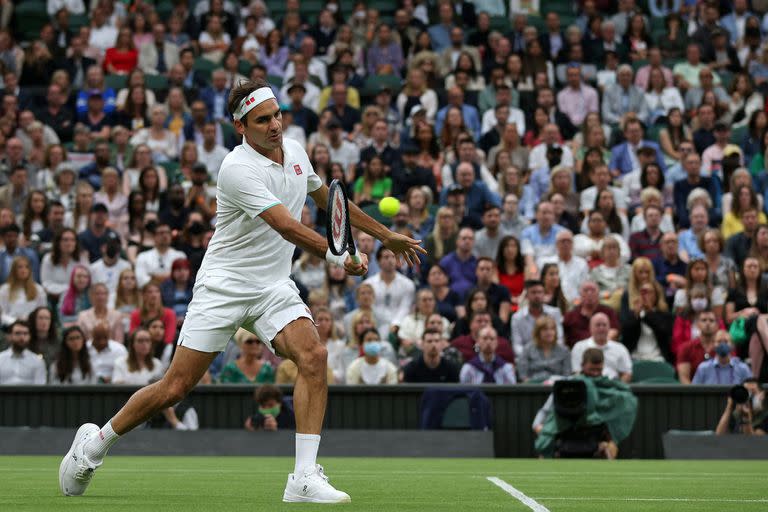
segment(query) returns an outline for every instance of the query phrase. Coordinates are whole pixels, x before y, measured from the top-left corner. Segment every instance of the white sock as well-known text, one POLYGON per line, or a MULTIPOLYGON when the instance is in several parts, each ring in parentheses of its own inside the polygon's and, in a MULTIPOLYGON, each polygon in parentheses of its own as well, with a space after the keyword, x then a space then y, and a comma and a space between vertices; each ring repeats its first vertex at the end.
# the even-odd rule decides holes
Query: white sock
POLYGON ((296 444, 295 465, 294 474, 298 476, 306 467, 314 467, 316 463, 317 454, 321 437, 320 435, 306 434, 296 433, 296 444))
POLYGON ((111 446, 116 443, 120 436, 112 430, 111 420, 99 431, 98 435, 91 438, 84 448, 85 454, 90 461, 97 463, 101 461, 111 446))

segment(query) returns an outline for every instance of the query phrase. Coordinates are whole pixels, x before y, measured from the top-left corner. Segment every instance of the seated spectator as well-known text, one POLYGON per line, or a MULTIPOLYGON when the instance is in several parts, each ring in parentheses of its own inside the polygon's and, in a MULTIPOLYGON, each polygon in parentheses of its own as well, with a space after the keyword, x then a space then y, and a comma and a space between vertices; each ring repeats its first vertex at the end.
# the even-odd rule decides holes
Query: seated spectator
POLYGON ((488 258, 495 257, 497 254, 500 241, 504 235, 500 228, 501 212, 501 208, 494 205, 487 205, 482 216, 482 222, 483 228, 478 231, 475 237, 475 242, 473 248, 473 254, 479 258, 484 257, 488 258))
POLYGON ((128 352, 126 356, 118 358, 114 362, 111 384, 127 384, 141 386, 145 386, 162 378, 164 370, 160 361, 153 356, 151 339, 148 331, 140 327, 132 335, 128 344, 128 352))
POLYGON ((51 301, 57 303, 61 295, 67 291, 71 275, 75 267, 87 260, 82 259, 76 232, 69 228, 64 228, 55 235, 51 252, 43 256, 41 267, 41 283, 51 301))
POLYGON ((81 327, 86 338, 91 338, 93 327, 98 323, 106 323, 109 327, 110 331, 109 335, 111 339, 121 342, 125 339, 124 328, 121 314, 115 310, 109 307, 109 291, 104 283, 97 283, 90 286, 89 295, 91 307, 80 312, 77 316, 77 325, 81 327))
POLYGON ((70 277, 70 282, 67 291, 60 297, 59 304, 59 320, 63 328, 69 327, 77 323, 79 314, 91 307, 89 295, 89 290, 91 283, 91 278, 90 273, 87 267, 78 264, 74 268, 70 277))
POLYGON ((239 330, 234 337, 235 341, 240 349, 240 355, 236 360, 229 363, 223 368, 219 377, 219 383, 228 383, 241 384, 263 383, 270 384, 275 382, 275 371, 271 364, 263 358, 264 346, 256 336, 244 330, 239 330))
POLYGON ((171 247, 172 237, 170 225, 163 223, 157 223, 154 229, 154 246, 152 249, 142 252, 137 256, 136 263, 136 276, 139 287, 143 287, 150 282, 158 285, 171 277, 171 270, 173 262, 179 259, 186 259, 186 254, 171 247))
POLYGON ((614 309, 600 303, 599 289, 595 282, 587 280, 583 282, 579 290, 578 304, 564 315, 562 323, 566 346, 573 347, 579 341, 589 337, 590 333, 590 319, 597 313, 605 314, 609 318, 610 327, 609 338, 618 340, 620 324, 618 317, 614 309))
MULTIPOLYGON (((755 258, 749 256, 744 262, 735 287, 730 289, 726 298, 724 319, 727 325, 731 325, 737 321, 743 322, 745 338, 749 341, 762 325, 760 317, 768 312, 768 284, 762 277, 759 261, 755 258)), ((760 365, 755 363, 763 359, 762 354, 758 352, 755 357, 751 357, 754 368, 758 369, 760 365)), ((737 346, 739 355, 746 356, 747 353, 743 344, 737 346)))
POLYGON ((660 257, 652 261, 656 278, 663 287, 665 291, 664 296, 670 308, 673 306, 675 293, 686 286, 686 279, 687 265, 679 257, 679 247, 677 234, 673 232, 663 234, 661 242, 661 253, 660 257))
POLYGON ((540 275, 540 279, 544 286, 544 304, 557 308, 563 316, 570 307, 569 301, 566 298, 562 290, 559 270, 556 263, 545 263, 542 267, 540 275))
POLYGON ((675 293, 673 306, 675 313, 681 313, 686 307, 688 294, 693 287, 697 285, 703 285, 707 291, 707 299, 718 318, 723 317, 723 307, 726 301, 726 289, 714 285, 706 261, 702 259, 694 259, 688 264, 685 279, 685 287, 678 289, 675 293))
POLYGON ((457 320, 458 314, 465 315, 464 307, 459 295, 450 288, 450 280, 446 271, 438 264, 430 267, 427 277, 427 285, 434 295, 436 302, 436 311, 450 322, 457 320))
POLYGON ((47 198, 44 192, 37 190, 32 190, 27 196, 22 217, 22 233, 27 240, 32 240, 32 236, 42 230, 48 227, 48 211, 49 207, 47 198))
POLYGON ((129 332, 131 315, 140 305, 141 299, 139 290, 136 283, 135 272, 129 267, 121 271, 118 276, 118 283, 116 289, 110 302, 113 306, 115 310, 121 313, 124 328, 124 332, 129 332))
POLYGON ((380 269, 379 273, 368 278, 363 282, 372 286, 375 294, 375 300, 373 308, 376 312, 377 320, 381 318, 382 322, 378 327, 383 339, 399 325, 400 321, 410 312, 413 304, 415 288, 414 283, 396 270, 397 261, 393 252, 381 245, 376 253, 376 260, 380 269))
POLYGON ((451 337, 454 338, 469 334, 470 330, 469 325, 470 319, 475 313, 482 312, 489 312, 491 315, 492 325, 495 329, 506 331, 505 327, 496 314, 492 306, 488 293, 477 288, 474 288, 468 293, 463 310, 465 314, 456 320, 453 326, 451 337))
MULTIPOLYGON (((451 341, 451 346, 458 350, 465 361, 472 359, 476 353, 476 348, 478 336, 480 331, 483 327, 492 326, 490 313, 486 311, 480 311, 472 314, 469 318, 469 333, 465 335, 457 337, 451 341)), ((515 354, 509 341, 504 338, 499 338, 496 353, 508 362, 514 362, 515 354)))
POLYGON ((426 329, 422 335, 421 342, 421 354, 413 359, 403 368, 403 382, 410 383, 447 383, 459 381, 459 368, 443 356, 442 343, 442 333, 434 329, 426 329))
POLYGON ((720 329, 716 315, 710 310, 702 310, 696 316, 696 323, 698 331, 698 337, 684 344, 680 349, 677 359, 676 367, 679 380, 681 384, 690 384, 699 366, 705 361, 716 357, 715 348, 725 337, 727 333, 720 329))
POLYGON ((394 364, 382 357, 382 342, 376 329, 371 328, 363 332, 360 338, 361 344, 361 356, 350 363, 346 371, 345 384, 350 385, 398 384, 397 369, 394 364))
POLYGON ((649 205, 643 209, 642 215, 645 222, 645 229, 631 234, 629 240, 629 246, 631 251, 632 259, 643 256, 652 260, 660 256, 660 244, 662 233, 660 228, 663 216, 663 210, 657 206, 649 205))
POLYGON ((85 344, 86 338, 80 327, 75 325, 64 330, 62 337, 61 346, 55 360, 51 363, 49 373, 49 383, 59 385, 64 384, 81 385, 96 384, 95 374, 92 367, 88 350, 85 344))
POLYGON ((207 122, 203 125, 202 132, 203 143, 197 146, 197 153, 198 157, 197 162, 204 164, 208 174, 213 182, 217 182, 220 168, 223 161, 229 151, 225 146, 218 144, 216 139, 217 127, 216 123, 212 122, 207 122))
POLYGON ((758 218, 758 223, 763 224, 768 223, 768 218, 762 210, 762 206, 751 182, 747 185, 741 185, 733 189, 733 198, 730 211, 724 214, 721 230, 723 237, 727 239, 735 234, 744 231, 744 225, 741 218, 744 211, 756 209, 759 211, 758 218))
POLYGON ((108 208, 103 204, 97 203, 90 206, 90 216, 88 228, 78 234, 80 249, 88 258, 91 263, 95 262, 101 255, 100 247, 110 238, 110 234, 115 232, 108 227, 108 208))
POLYGON ((618 378, 627 383, 631 382, 632 376, 632 362, 629 352, 625 346, 615 341, 609 339, 610 322, 607 315, 603 313, 597 313, 590 319, 590 337, 576 343, 573 347, 571 354, 571 367, 576 367, 583 357, 585 351, 592 348, 601 349, 605 357, 605 366, 603 370, 603 375, 612 379, 618 378))
POLYGON ((699 365, 693 378, 690 384, 713 385, 725 385, 732 386, 738 384, 743 384, 745 380, 752 377, 752 374, 749 366, 738 358, 731 355, 732 350, 732 346, 728 337, 724 337, 715 348, 716 357, 703 362, 699 365))
POLYGON ((60 340, 58 336, 57 327, 53 319, 53 313, 50 308, 46 306, 42 306, 35 309, 27 318, 27 322, 30 329, 30 350, 42 356, 47 366, 53 361, 60 347, 60 340))
POLYGON ((460 382, 467 384, 483 384, 487 383, 506 384, 516 384, 515 370, 513 364, 506 361, 496 354, 498 342, 498 333, 491 327, 484 327, 479 332, 476 347, 478 354, 473 358, 464 363, 460 372, 460 382))
MULTIPOLYGON (((416 292, 415 310, 403 319, 397 332, 397 336, 399 345, 398 350, 398 357, 403 358, 410 357, 417 349, 423 333, 426 328, 426 320, 433 314, 437 314, 435 295, 430 289, 424 288, 416 292)), ((449 329, 450 324, 447 319, 443 318, 441 324, 441 332, 449 329)))
POLYGON ((477 263, 477 258, 473 255, 474 243, 474 231, 469 228, 462 228, 459 231, 456 243, 456 250, 443 257, 440 261, 440 265, 448 274, 450 281, 451 290, 457 293, 459 297, 464 298, 468 292, 476 283, 476 278, 475 271, 477 263))
POLYGON ((189 261, 185 258, 179 258, 172 263, 170 277, 161 284, 161 292, 164 305, 173 309, 179 324, 184 321, 188 306, 192 298, 192 290, 194 283, 190 275, 190 266, 189 261))
POLYGON ((632 305, 633 315, 621 318, 622 343, 630 352, 633 360, 660 361, 674 361, 670 348, 670 342, 674 320, 674 314, 658 309, 659 297, 657 296, 658 290, 652 283, 646 283, 640 286, 640 298, 632 305))
MULTIPOLYGON (((362 310, 354 313, 351 318, 350 327, 347 333, 347 342, 341 357, 345 379, 346 377, 346 371, 350 363, 362 355, 361 343, 362 335, 370 329, 377 329, 377 325, 372 312, 362 310)), ((397 363, 397 356, 391 344, 386 340, 382 340, 380 336, 381 344, 381 356, 394 364, 397 363)))
POLYGON ((506 236, 500 241, 498 251, 496 257, 496 268, 499 284, 507 289, 510 296, 511 306, 510 308, 512 312, 517 311, 519 302, 524 290, 525 272, 525 261, 521 249, 519 239, 513 236, 506 236))
MULTIPOLYGON (((595 267, 601 263, 600 254, 603 243, 610 238, 614 239, 619 245, 621 260, 628 261, 630 257, 630 251, 626 242, 620 233, 611 232, 608 226, 608 223, 603 212, 599 210, 590 211, 588 218, 585 218, 586 224, 586 229, 574 237, 574 254, 585 259, 589 263, 590 267, 595 267)), ((606 194, 606 197, 610 197, 610 192, 606 191, 600 195, 606 194)))
POLYGON ((174 344, 169 345, 164 342, 165 328, 162 318, 157 317, 146 322, 141 326, 149 332, 152 345, 152 349, 153 355, 161 361, 164 369, 168 369, 175 348, 174 344))
POLYGON ((557 344, 557 327, 553 318, 543 315, 536 320, 532 334, 533 343, 527 345, 522 354, 517 360, 517 368, 521 382, 544 382, 555 377, 564 377, 571 374, 571 360, 570 351, 564 346, 557 344))
MULTIPOLYGON (((531 342, 534 325, 536 320, 543 315, 549 316, 553 318, 559 326, 562 324, 562 315, 559 309, 544 303, 545 293, 544 284, 538 280, 527 280, 525 285, 527 304, 519 308, 517 312, 513 315, 511 323, 512 341, 515 357, 521 356, 526 346, 531 342)), ((558 327, 558 343, 563 345, 563 334, 562 327, 558 327)))
POLYGON ((257 431, 262 430, 267 431, 290 430, 295 428, 295 419, 293 411, 283 400, 283 395, 278 387, 268 384, 263 384, 256 389, 253 396, 257 406, 257 412, 246 419, 244 426, 246 430, 253 431, 257 431))
POLYGON ((696 152, 692 152, 685 155, 682 162, 686 177, 675 182, 674 185, 674 205, 679 227, 686 228, 690 226, 689 211, 687 204, 689 195, 695 188, 701 188, 708 193, 712 202, 709 210, 710 221, 718 221, 721 217, 720 201, 721 188, 719 180, 716 176, 706 177, 701 175, 701 159, 696 152))
POLYGON ((363 176, 356 179, 353 186, 355 203, 361 206, 378 203, 384 197, 390 196, 392 187, 392 179, 386 175, 384 163, 381 157, 377 155, 373 155, 369 160, 364 167, 363 176))
POLYGON ((593 268, 587 277, 598 285, 600 300, 601 303, 616 311, 620 310, 621 299, 622 295, 626 289, 629 282, 631 271, 630 264, 622 262, 620 251, 620 243, 612 237, 605 240, 600 251, 600 257, 601 263, 593 268))
POLYGON ((165 344, 172 344, 176 338, 176 333, 177 323, 175 314, 173 310, 163 306, 160 288, 157 284, 149 283, 142 287, 141 300, 141 306, 132 311, 130 317, 130 332, 132 332, 140 326, 144 324, 149 320, 158 317, 162 318, 165 325, 165 344))
POLYGON ((151 108, 150 117, 150 126, 140 129, 130 140, 131 145, 146 144, 152 152, 154 162, 166 162, 170 160, 175 160, 178 156, 178 141, 176 136, 169 130, 165 126, 165 122, 168 115, 167 109, 161 105, 157 105, 151 108))
POLYGON ((4 248, 0 253, 0 281, 7 281, 9 277, 11 264, 14 259, 18 257, 22 257, 26 259, 31 269, 31 275, 35 281, 39 281, 40 272, 39 257, 33 249, 21 246, 19 239, 21 231, 17 224, 11 222, 0 229, 4 248))
POLYGON ((138 63, 138 52, 134 44, 131 28, 126 27, 122 27, 119 32, 114 47, 106 49, 103 66, 107 74, 116 75, 126 75, 136 67, 138 63))
POLYGON ((598 162, 597 164, 591 167, 587 176, 593 185, 580 192, 580 210, 586 217, 593 210, 598 194, 604 190, 608 190, 612 193, 617 209, 626 212, 628 207, 628 199, 623 189, 611 185, 612 180, 609 167, 602 162, 598 162))
POLYGON ((652 148, 656 153, 656 160, 663 172, 666 172, 666 166, 664 163, 664 158, 660 148, 656 142, 644 139, 644 132, 642 124, 637 118, 626 120, 624 127, 624 136, 626 141, 611 148, 611 160, 609 164, 611 175, 615 178, 621 180, 628 174, 633 171, 641 168, 640 163, 637 157, 636 153, 639 148, 646 147, 652 148))
POLYGON ((92 337, 87 343, 88 352, 96 382, 101 383, 111 383, 116 360, 123 358, 129 354, 124 344, 109 339, 109 326, 104 324, 98 324, 93 328, 92 337))
POLYGON ((539 259, 546 257, 556 255, 556 235, 565 228, 554 223, 554 210, 552 204, 547 201, 543 201, 538 204, 536 212, 536 224, 526 227, 523 231, 521 237, 521 251, 525 259, 526 271, 531 275, 538 275, 539 259))
MULTIPOLYGON (((708 212, 705 206, 697 205, 690 209, 690 219, 691 227, 678 233, 680 252, 680 257, 684 262, 688 263, 695 258, 704 258, 705 254, 699 246, 699 238, 707 232, 708 220, 708 212)), ((718 259, 722 251, 722 244, 718 244, 719 246, 717 253, 718 259)))
POLYGON ((111 228, 117 232, 126 235, 128 230, 128 201, 126 196, 122 192, 120 185, 120 180, 118 171, 112 167, 107 167, 101 171, 101 181, 102 187, 100 191, 94 194, 94 202, 103 204, 107 207, 108 213, 108 222, 111 228))
MULTIPOLYGON (((682 311, 676 315, 673 327, 673 332, 670 345, 672 354, 677 358, 681 349, 684 345, 695 337, 696 331, 694 323, 694 318, 698 312, 712 309, 712 305, 709 295, 709 291, 705 285, 698 283, 691 288, 687 294, 687 301, 682 311)), ((724 328, 721 316, 717 316, 719 327, 724 328)))
MULTIPOLYGON (((480 257, 476 267, 477 289, 484 291, 487 296, 489 309, 497 316, 503 325, 508 326, 511 312, 511 301, 508 289, 504 286, 493 281, 497 273, 495 261, 489 257, 480 257)), ((504 329, 499 333, 507 338, 508 334, 507 329, 504 329)), ((493 255, 496 256, 498 251, 493 255)))
POLYGON ((8 338, 10 348, 0 353, 0 385, 44 385, 46 381, 46 368, 43 359, 29 349, 30 339, 30 334, 28 326, 23 320, 16 320, 11 323, 8 338))
POLYGON ((0 312, 2 312, 2 324, 8 326, 19 320, 25 320, 36 308, 46 306, 47 302, 44 288, 33 281, 31 266, 27 258, 22 256, 17 256, 12 261, 7 281, 0 288, 0 312))

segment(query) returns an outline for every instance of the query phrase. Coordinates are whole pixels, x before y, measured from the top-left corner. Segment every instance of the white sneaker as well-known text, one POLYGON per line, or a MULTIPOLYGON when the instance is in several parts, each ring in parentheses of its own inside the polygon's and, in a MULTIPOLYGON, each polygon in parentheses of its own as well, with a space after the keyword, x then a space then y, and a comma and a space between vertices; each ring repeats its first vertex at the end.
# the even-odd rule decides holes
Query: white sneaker
POLYGON ((282 502, 328 503, 350 503, 351 499, 349 495, 336 489, 328 482, 328 477, 324 474, 323 467, 317 464, 313 467, 306 468, 301 475, 289 474, 287 483, 282 502))
POLYGON ((67 496, 79 496, 83 494, 88 486, 93 475, 94 470, 99 467, 101 463, 96 464, 87 459, 84 453, 84 447, 87 441, 100 432, 100 427, 92 423, 88 423, 83 425, 78 429, 71 447, 69 451, 61 462, 59 472, 59 483, 61 492, 67 496))

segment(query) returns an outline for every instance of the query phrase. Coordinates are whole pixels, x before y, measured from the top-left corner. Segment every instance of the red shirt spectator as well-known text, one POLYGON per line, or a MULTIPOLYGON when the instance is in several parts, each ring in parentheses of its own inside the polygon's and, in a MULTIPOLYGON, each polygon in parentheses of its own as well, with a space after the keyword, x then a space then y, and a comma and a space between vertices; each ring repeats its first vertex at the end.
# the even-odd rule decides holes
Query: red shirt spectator
POLYGON ((114 47, 106 50, 103 65, 105 72, 109 74, 127 74, 137 66, 138 62, 138 52, 134 45, 130 28, 123 28, 120 31, 114 47))

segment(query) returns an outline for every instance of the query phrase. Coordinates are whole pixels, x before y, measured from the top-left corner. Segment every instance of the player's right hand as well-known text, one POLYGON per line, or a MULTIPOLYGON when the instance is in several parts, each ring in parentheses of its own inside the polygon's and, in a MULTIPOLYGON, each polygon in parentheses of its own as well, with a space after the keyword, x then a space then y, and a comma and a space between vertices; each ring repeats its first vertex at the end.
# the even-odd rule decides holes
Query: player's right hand
POLYGON ((361 276, 367 274, 368 270, 368 260, 367 255, 359 251, 356 255, 357 255, 360 261, 359 263, 355 263, 352 256, 348 255, 345 261, 344 267, 347 274, 357 276, 361 276))

